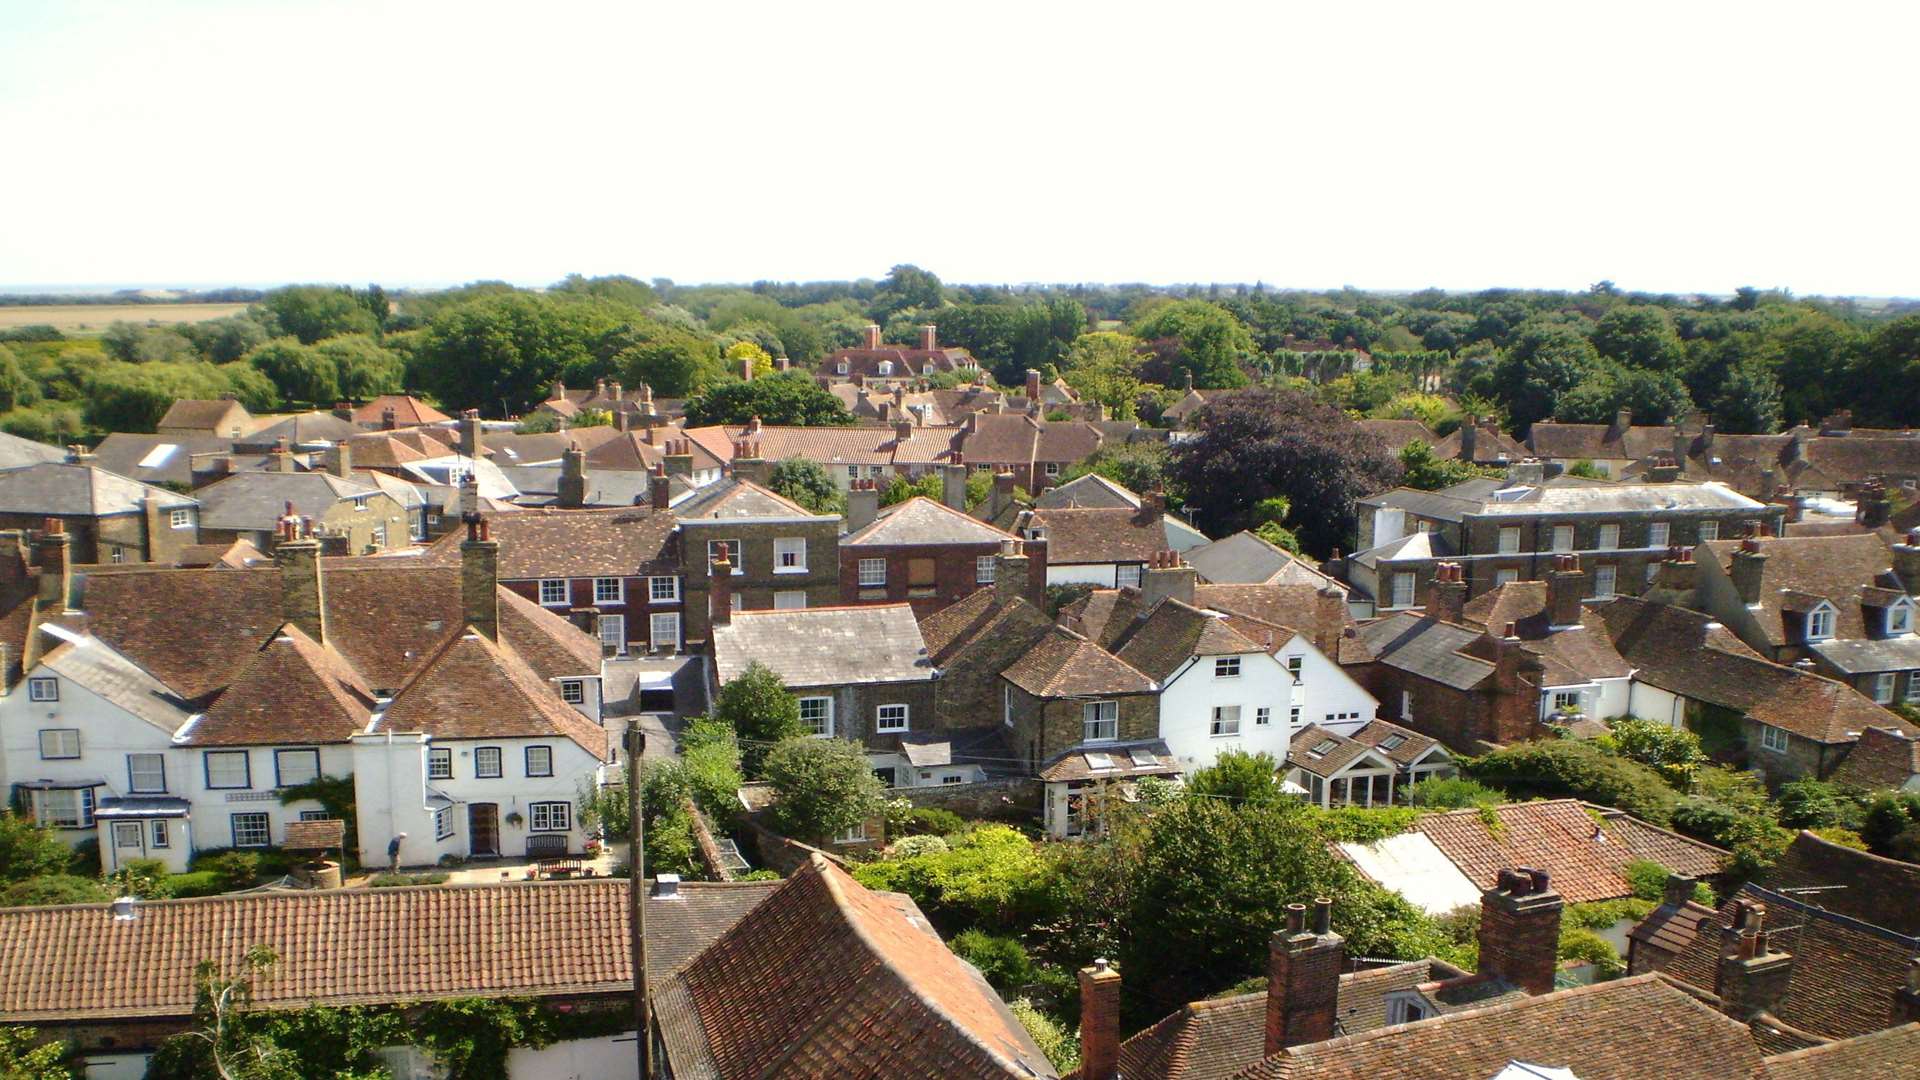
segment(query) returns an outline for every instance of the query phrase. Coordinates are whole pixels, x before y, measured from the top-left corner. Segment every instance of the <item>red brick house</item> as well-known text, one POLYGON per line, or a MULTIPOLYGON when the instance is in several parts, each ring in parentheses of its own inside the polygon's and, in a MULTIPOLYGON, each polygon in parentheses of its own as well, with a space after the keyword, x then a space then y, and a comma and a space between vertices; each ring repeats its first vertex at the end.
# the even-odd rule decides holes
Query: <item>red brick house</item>
MULTIPOLYGON (((846 604, 909 602, 917 617, 924 617, 995 582, 996 562, 1004 541, 1014 541, 1014 536, 939 502, 920 496, 882 510, 874 521, 842 538, 840 546, 841 599, 846 604)), ((1029 546, 1029 595, 1039 600, 1044 591, 1046 569, 1045 544, 1029 546)))

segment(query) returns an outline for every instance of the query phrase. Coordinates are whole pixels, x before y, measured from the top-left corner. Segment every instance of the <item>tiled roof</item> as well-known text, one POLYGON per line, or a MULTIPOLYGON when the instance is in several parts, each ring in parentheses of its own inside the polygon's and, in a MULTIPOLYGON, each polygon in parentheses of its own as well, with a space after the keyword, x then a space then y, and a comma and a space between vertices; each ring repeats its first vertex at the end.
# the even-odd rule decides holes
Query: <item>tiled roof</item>
POLYGON ((1158 681, 1167 679, 1191 658, 1198 657, 1261 653, 1263 647, 1233 629, 1226 620, 1169 597, 1156 605, 1152 611, 1126 633, 1116 655, 1128 664, 1158 681))
POLYGON ((41 463, 0 472, 0 513, 63 516, 94 516, 141 513, 145 499, 151 497, 163 508, 196 506, 193 498, 116 475, 96 466, 64 463, 41 463))
POLYGON ((1347 603, 1345 590, 1336 583, 1289 579, 1286 573, 1277 581, 1259 584, 1200 584, 1195 588, 1196 604, 1224 613, 1243 616, 1271 625, 1306 634, 1311 641, 1331 640, 1338 643, 1329 658, 1341 664, 1359 663, 1373 658, 1373 653, 1363 636, 1355 631, 1356 625, 1347 603), (1335 591, 1323 593, 1329 586, 1335 591))
POLYGON ((1920 1062, 1920 1023, 1911 1023, 1856 1037, 1767 1057, 1761 1076, 1766 1080, 1883 1080, 1901 1075, 1920 1062))
POLYGON ((1651 912, 1627 933, 1632 941, 1649 946, 1670 957, 1688 947, 1699 932, 1703 921, 1717 918, 1716 910, 1690 899, 1679 905, 1665 903, 1651 912))
POLYGON ((1023 514, 1015 531, 1025 536, 1028 529, 1044 529, 1049 565, 1099 563, 1145 563, 1167 546, 1164 524, 1159 515, 1123 508, 1099 509, 1035 509, 1023 514))
POLYGON ((1099 449, 1104 439, 1101 430, 1093 424, 1077 421, 1050 421, 1041 424, 1033 455, 1036 462, 1045 463, 1072 464, 1087 458, 1099 449))
POLYGON ((391 407, 394 411, 396 425, 403 426, 442 423, 449 421, 450 417, 422 401, 409 395, 382 395, 355 409, 352 414, 353 421, 362 424, 379 424, 383 422, 386 410, 391 407))
POLYGON ((873 523, 841 540, 841 546, 870 546, 997 543, 1005 539, 1013 539, 1012 535, 932 499, 917 496, 906 501, 884 509, 873 523))
POLYGON ((1053 1077, 1057 1074, 1031 1038, 981 976, 947 949, 916 908, 870 891, 821 856, 817 855, 683 969, 659 996, 657 1014, 667 1036, 671 1069, 680 1077, 883 1077, 916 1080, 1053 1077))
POLYGON ((318 519, 340 501, 377 494, 375 488, 323 472, 289 473, 263 471, 237 473, 199 490, 198 497, 201 503, 200 526, 207 529, 271 532, 286 513, 286 504, 291 503, 295 515, 318 519))
MULTIPOLYGON (((633 982, 625 879, 252 894, 139 903, 134 921, 116 921, 105 904, 0 910, 0 1020, 25 1023, 135 1016, 188 1017, 195 1006, 194 966, 212 959, 228 974, 238 973, 245 951, 258 944, 273 948, 278 958, 271 977, 256 984, 253 1004, 264 1007, 342 1006, 457 997, 629 991, 633 982), (512 929, 511 933, 476 933, 487 927, 512 929)), ((778 883, 682 883, 680 900, 648 899, 649 972, 663 978, 773 892, 778 883)))
POLYGON ((1869 727, 1862 732, 1854 747, 1830 776, 1834 782, 1870 789, 1881 788, 1902 788, 1920 773, 1920 738, 1894 728, 1869 727))
POLYGON ((1661 454, 1671 455, 1674 447, 1674 429, 1670 426, 1642 425, 1622 428, 1614 424, 1580 424, 1542 421, 1531 425, 1526 442, 1533 455, 1548 459, 1637 460, 1661 454))
POLYGON ((1039 425, 1026 414, 978 412, 970 416, 959 445, 967 462, 1011 466, 1031 465, 1039 439, 1039 425))
POLYGON ((1524 648, 1541 658, 1546 674, 1545 687, 1573 685, 1598 679, 1627 678, 1633 671, 1614 646, 1599 615, 1583 604, 1580 625, 1557 629, 1550 626, 1547 583, 1536 581, 1505 583, 1467 603, 1461 621, 1472 628, 1501 632, 1511 623, 1524 648))
MULTIPOLYGON (((1752 542, 1764 553, 1756 616, 1769 644, 1779 646, 1800 641, 1796 626, 1791 629, 1782 614, 1791 607, 1786 597, 1790 592, 1828 601, 1837 609, 1833 636, 1844 640, 1875 637, 1880 627, 1867 628, 1863 608, 1863 593, 1877 585, 1879 576, 1892 568, 1892 554, 1885 540, 1874 532, 1837 536, 1755 538, 1752 542)), ((1705 543, 1717 563, 1728 573, 1744 541, 1720 540, 1705 543)))
POLYGON ((1598 608, 1617 651, 1633 666, 1636 679, 1686 697, 1742 712, 1756 720, 1822 743, 1849 743, 1868 727, 1912 728, 1903 720, 1843 683, 1761 659, 1707 615, 1664 604, 1650 603, 1636 598, 1619 597, 1598 608))
POLYGON ((1171 775, 1180 772, 1178 764, 1163 741, 1153 740, 1148 742, 1081 747, 1066 751, 1042 766, 1038 773, 1040 780, 1051 782, 1097 779, 1114 779, 1153 775, 1171 775))
POLYGON ((606 731, 563 702, 551 686, 511 650, 470 629, 449 639, 412 680, 400 689, 369 730, 373 731, 424 732, 441 739, 536 738, 555 736, 569 738, 598 761, 607 759, 608 741, 606 731))
MULTIPOLYGON (((1328 779, 1369 756, 1385 757, 1370 744, 1344 736, 1310 722, 1292 736, 1286 765, 1328 779), (1323 751, 1315 752, 1318 748, 1329 743, 1333 744, 1323 751)), ((1377 767, 1388 767, 1382 762, 1376 762, 1377 767)))
POLYGON ((1405 612, 1360 625, 1358 637, 1382 663, 1457 689, 1468 690, 1476 688, 1495 671, 1495 664, 1462 651, 1480 638, 1479 632, 1436 619, 1405 612))
POLYGON ((1408 419, 1384 419, 1362 418, 1354 421, 1362 430, 1379 437, 1386 443, 1388 449, 1396 455, 1407 445, 1417 439, 1431 447, 1438 441, 1438 437, 1420 421, 1408 419))
POLYGON ((1135 694, 1152 692, 1157 688, 1152 678, 1081 636, 1063 628, 1056 627, 1040 639, 1003 674, 1010 682, 1037 697, 1049 698, 1104 694, 1135 694))
POLYGON ((1670 870, 1698 877, 1720 872, 1726 853, 1670 834, 1673 843, 1657 845, 1637 831, 1630 841, 1606 826, 1578 800, 1562 799, 1500 805, 1493 810, 1499 825, 1491 830, 1477 808, 1423 815, 1416 826, 1481 889, 1494 887, 1500 869, 1526 865, 1549 872, 1554 887, 1568 903, 1616 899, 1632 895, 1632 886, 1623 873, 1628 862, 1647 857, 1667 865, 1670 870))
POLYGON ((763 426, 759 429, 715 426, 688 428, 684 434, 720 461, 732 461, 734 443, 743 440, 757 444, 762 459, 773 462, 803 458, 831 467, 851 464, 885 466, 896 463, 925 463, 949 459, 958 427, 915 427, 905 444, 897 443, 891 427, 856 426, 840 427, 763 426))
MULTIPOLYGON (((1441 744, 1438 740, 1384 720, 1372 719, 1350 737, 1354 740, 1368 745, 1397 765, 1404 767, 1413 764, 1441 744), (1390 749, 1385 744, 1390 741, 1394 742, 1390 749)), ((1447 753, 1442 747, 1443 756, 1447 753)))
POLYGON ((1920 911, 1912 901, 1920 895, 1920 865, 1883 857, 1838 844, 1802 830, 1770 868, 1759 874, 1758 883, 1775 890, 1818 890, 1793 892, 1806 903, 1903 934, 1920 936, 1920 911))
POLYGON ((722 686, 740 676, 755 660, 776 672, 789 687, 814 687, 862 683, 928 681, 935 676, 934 664, 909 604, 896 604, 734 612, 728 623, 713 626, 711 647, 716 682, 722 686))
MULTIPOLYGON (((1522 460, 1532 456, 1526 448, 1490 424, 1482 423, 1476 429, 1473 463, 1487 465, 1522 460)), ((1431 442, 1436 457, 1442 459, 1457 459, 1461 457, 1462 429, 1456 430, 1431 442)))
POLYGON ((392 431, 354 436, 348 443, 351 459, 356 467, 396 469, 404 465, 425 460, 439 453, 430 454, 415 447, 392 431))
POLYGON ((1006 634, 1030 634, 1037 636, 1052 626, 1052 619, 1022 596, 1003 602, 992 585, 978 589, 959 601, 927 616, 920 621, 920 630, 932 659, 937 666, 944 666, 956 655, 975 642, 985 638, 996 638, 1006 634))
POLYGON ((1137 588, 1127 587, 1116 589, 1094 589, 1061 609, 1059 619, 1060 624, 1110 650, 1115 649, 1144 613, 1144 597, 1137 588))
POLYGON ((1239 1075, 1250 1080, 1434 1080, 1438 1078, 1490 1078, 1515 1060, 1555 1068, 1571 1067, 1581 1080, 1750 1080, 1760 1067, 1760 1054, 1747 1028, 1656 975, 1641 975, 1535 997, 1526 997, 1343 1038, 1289 1048, 1239 1075))
POLYGON ((1138 508, 1141 504, 1140 497, 1123 486, 1097 473, 1088 473, 1075 479, 1048 489, 1035 498, 1034 506, 1044 509, 1087 508, 1138 508))
POLYGON ((291 623, 280 628, 253 656, 203 715, 180 735, 181 743, 194 746, 344 743, 365 725, 374 697, 339 653, 317 644, 291 623))
MULTIPOLYGON (((529 580, 547 577, 621 577, 679 573, 674 530, 677 521, 672 514, 643 506, 606 510, 527 509, 510 513, 486 515, 492 539, 499 543, 499 576, 504 580, 529 580)), ((459 567, 465 530, 456 530, 436 540, 421 558, 426 565, 459 567)))
POLYGON ((248 414, 238 401, 230 399, 176 399, 156 425, 160 428, 202 429, 222 434, 218 429, 236 424, 244 428, 248 425, 248 414))
POLYGON ((974 365, 967 349, 952 347, 941 347, 930 350, 900 346, 882 346, 878 348, 848 348, 837 350, 825 357, 816 367, 817 374, 835 379, 848 378, 856 374, 866 378, 888 378, 963 370, 974 365), (883 362, 893 363, 892 376, 879 376, 879 365, 883 362), (841 362, 848 364, 848 371, 844 376, 838 371, 841 362))
POLYGON ((1793 959, 1786 995, 1773 1013, 1786 1024, 1826 1038, 1845 1038, 1878 1030, 1886 1025, 1894 989, 1904 985, 1910 961, 1920 954, 1920 940, 1815 907, 1797 898, 1748 883, 1722 905, 1718 917, 1710 922, 1663 969, 1663 973, 1707 992, 1715 990, 1722 927, 1728 924, 1736 900, 1762 904, 1767 910, 1766 926, 1772 951, 1789 953, 1793 959))

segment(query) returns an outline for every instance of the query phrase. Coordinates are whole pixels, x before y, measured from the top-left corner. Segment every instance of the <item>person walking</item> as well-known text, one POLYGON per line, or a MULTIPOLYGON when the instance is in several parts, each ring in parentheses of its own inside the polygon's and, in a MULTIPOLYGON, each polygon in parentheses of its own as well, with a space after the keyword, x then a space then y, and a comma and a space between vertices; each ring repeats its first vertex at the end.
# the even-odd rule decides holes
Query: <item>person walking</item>
POLYGON ((389 867, 390 873, 398 874, 400 867, 400 856, 403 842, 407 837, 407 833, 402 832, 395 835, 388 845, 389 867))

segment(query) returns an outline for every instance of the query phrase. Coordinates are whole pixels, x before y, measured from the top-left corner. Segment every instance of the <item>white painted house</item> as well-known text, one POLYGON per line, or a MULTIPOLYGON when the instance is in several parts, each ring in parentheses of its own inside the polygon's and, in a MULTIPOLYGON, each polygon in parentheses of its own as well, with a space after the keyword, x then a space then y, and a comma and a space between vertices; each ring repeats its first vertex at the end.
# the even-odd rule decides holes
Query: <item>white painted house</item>
POLYGON ((1155 680, 1160 687, 1160 737, 1184 774, 1211 766, 1222 751, 1265 752, 1282 761, 1287 751, 1296 682, 1287 667, 1261 644, 1237 632, 1223 615, 1198 609, 1174 596, 1161 600, 1127 636, 1115 655, 1155 680))

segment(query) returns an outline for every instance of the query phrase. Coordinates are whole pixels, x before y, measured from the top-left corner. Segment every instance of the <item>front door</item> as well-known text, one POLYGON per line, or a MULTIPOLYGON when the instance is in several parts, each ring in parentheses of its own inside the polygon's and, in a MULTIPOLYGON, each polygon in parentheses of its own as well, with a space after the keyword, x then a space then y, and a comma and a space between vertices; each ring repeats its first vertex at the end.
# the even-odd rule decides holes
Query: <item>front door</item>
POLYGON ((475 803, 469 805, 469 820, 470 856, 475 857, 496 857, 499 853, 498 820, 497 803, 475 803))

